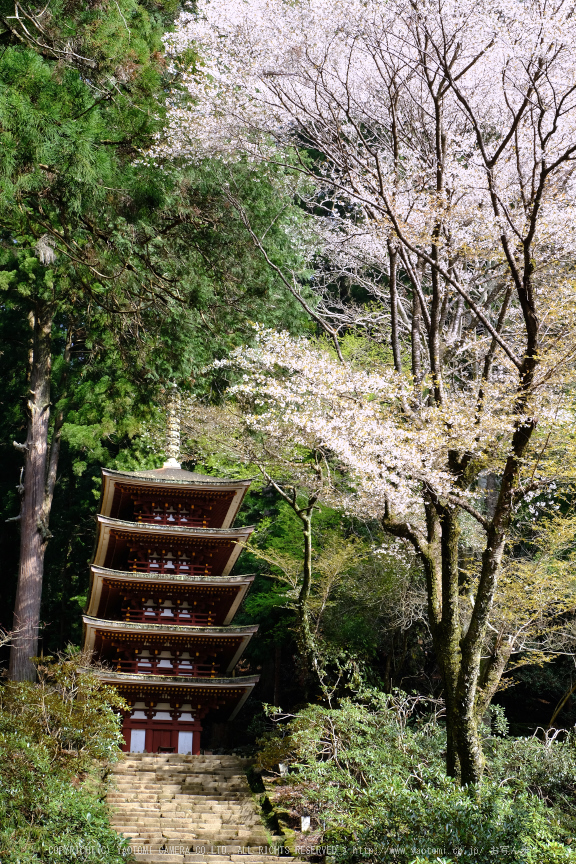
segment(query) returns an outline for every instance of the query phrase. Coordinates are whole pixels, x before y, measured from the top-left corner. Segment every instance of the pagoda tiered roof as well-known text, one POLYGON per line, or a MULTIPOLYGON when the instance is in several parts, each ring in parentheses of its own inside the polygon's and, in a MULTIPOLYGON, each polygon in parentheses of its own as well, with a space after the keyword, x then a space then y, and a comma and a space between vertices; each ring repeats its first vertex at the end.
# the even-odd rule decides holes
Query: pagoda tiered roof
POLYGON ((84 617, 84 646, 103 661, 102 678, 117 687, 130 706, 123 723, 126 745, 157 752, 157 748, 185 747, 181 752, 199 752, 202 718, 210 711, 236 714, 256 683, 259 677, 229 677, 258 626, 233 626, 231 622, 255 576, 231 576, 232 569, 254 528, 231 526, 251 481, 214 478, 181 469, 173 456, 163 468, 130 472, 102 470, 103 483, 96 544, 91 570, 90 597, 84 617), (191 710, 181 705, 194 703, 191 710))
POLYGON ((258 625, 236 627, 229 625, 220 627, 216 626, 199 627, 191 625, 122 621, 111 621, 107 619, 99 619, 83 616, 85 631, 85 650, 95 650, 100 654, 105 643, 121 638, 124 643, 155 644, 161 647, 167 645, 180 645, 187 648, 208 647, 215 649, 223 656, 227 672, 233 669, 254 633, 258 631, 258 625))
POLYGON ((153 573, 145 573, 130 571, 117 570, 92 564, 91 568, 92 580, 101 579, 128 581, 138 584, 153 581, 164 584, 181 583, 192 586, 197 585, 249 585, 255 578, 254 574, 230 575, 225 576, 219 575, 209 575, 211 576, 189 574, 153 573))
POLYGON ((170 467, 163 467, 158 469, 144 469, 137 471, 122 471, 104 468, 102 472, 102 477, 120 480, 125 479, 134 479, 140 485, 143 480, 149 480, 160 483, 183 483, 189 485, 201 486, 205 488, 241 488, 248 489, 253 479, 241 479, 217 478, 211 475, 205 475, 180 468, 170 467))

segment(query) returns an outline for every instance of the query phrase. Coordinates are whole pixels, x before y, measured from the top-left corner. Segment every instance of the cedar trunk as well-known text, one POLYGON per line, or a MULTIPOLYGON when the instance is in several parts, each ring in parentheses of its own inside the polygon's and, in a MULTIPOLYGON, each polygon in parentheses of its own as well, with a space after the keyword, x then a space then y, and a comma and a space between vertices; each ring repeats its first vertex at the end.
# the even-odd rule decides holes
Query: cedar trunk
POLYGON ((48 460, 48 440, 50 413, 51 360, 51 335, 53 316, 53 305, 40 300, 36 305, 30 317, 32 332, 30 359, 29 392, 27 401, 28 415, 28 433, 25 448, 23 495, 20 514, 21 538, 18 582, 13 624, 14 632, 10 657, 9 678, 16 681, 31 681, 35 679, 35 669, 30 658, 37 656, 38 649, 44 556, 49 535, 45 507, 48 460))

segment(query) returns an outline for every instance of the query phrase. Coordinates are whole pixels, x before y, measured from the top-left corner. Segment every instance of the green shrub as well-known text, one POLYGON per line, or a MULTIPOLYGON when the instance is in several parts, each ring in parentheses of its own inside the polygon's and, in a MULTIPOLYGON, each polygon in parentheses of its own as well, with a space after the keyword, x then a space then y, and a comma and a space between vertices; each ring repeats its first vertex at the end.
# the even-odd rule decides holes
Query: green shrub
MULTIPOLYGON (((440 704, 399 692, 388 694, 368 690, 359 701, 343 700, 337 710, 310 705, 271 732, 261 743, 260 768, 267 769, 279 760, 291 766, 287 781, 277 786, 276 802, 296 813, 306 811, 312 815, 314 835, 325 845, 331 845, 335 864, 355 864, 362 861, 395 864, 466 861, 475 864, 565 864, 576 861, 576 852, 571 849, 575 827, 576 749, 572 735, 561 741, 550 738, 514 739, 493 732, 489 723, 484 730, 484 748, 488 762, 482 788, 463 788, 444 774, 445 738, 440 704)), ((493 726, 501 733, 504 727, 496 711, 493 726)))
POLYGON ((124 704, 113 689, 103 685, 94 671, 85 667, 85 657, 72 653, 62 659, 39 664, 39 683, 8 683, 0 690, 0 861, 4 864, 65 864, 71 862, 118 864, 125 861, 126 842, 110 827, 106 808, 104 774, 106 763, 114 761, 119 756, 120 724, 114 709, 124 704))
POLYGON ((70 770, 79 770, 96 759, 118 759, 118 746, 122 740, 117 710, 125 707, 125 703, 114 688, 104 684, 86 656, 75 649, 70 649, 68 653, 57 659, 48 658, 36 663, 38 682, 7 682, 0 690, 0 736, 5 729, 16 731, 48 750, 52 758, 67 765, 70 770))
POLYGON ((453 782, 447 780, 439 786, 416 789, 390 787, 388 794, 381 796, 370 814, 365 814, 366 826, 353 835, 337 829, 326 832, 326 841, 338 846, 337 861, 346 864, 365 860, 410 864, 420 855, 449 861, 470 861, 476 864, 541 864, 545 861, 563 863, 576 862, 576 855, 562 841, 562 832, 543 802, 528 793, 513 794, 510 789, 486 781, 480 792, 460 788, 453 782))
POLYGON ((114 864, 125 860, 122 853, 126 844, 109 825, 104 796, 105 792, 95 769, 80 776, 74 775, 65 767, 51 759, 47 748, 18 734, 8 735, 4 733, 0 740, 0 859, 3 864, 25 864, 79 862, 90 864, 114 864))

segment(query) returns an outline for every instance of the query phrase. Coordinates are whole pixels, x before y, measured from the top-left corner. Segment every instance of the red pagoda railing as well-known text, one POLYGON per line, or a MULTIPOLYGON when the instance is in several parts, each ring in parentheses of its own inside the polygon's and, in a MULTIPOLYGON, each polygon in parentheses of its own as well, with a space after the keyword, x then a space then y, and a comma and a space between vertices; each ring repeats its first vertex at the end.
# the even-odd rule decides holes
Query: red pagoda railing
POLYGON ((207 527, 210 515, 201 508, 189 510, 185 505, 166 502, 162 504, 154 504, 150 502, 136 502, 134 512, 135 521, 151 524, 166 525, 181 525, 187 527, 207 527))
POLYGON ((129 559, 128 564, 128 569, 133 572, 140 572, 153 574, 186 575, 201 576, 210 575, 211 569, 210 564, 191 564, 188 560, 180 562, 177 558, 163 559, 159 557, 146 560, 141 560, 134 558, 129 559))
POLYGON ((125 660, 116 661, 116 667, 117 671, 128 673, 148 674, 152 675, 157 674, 161 675, 209 678, 219 677, 219 669, 213 664, 204 664, 181 661, 167 661, 163 659, 149 658, 151 659, 125 660))
POLYGON ((178 624, 188 624, 192 626, 210 626, 214 621, 215 617, 213 613, 209 612, 195 612, 188 610, 171 609, 169 613, 166 609, 140 609, 122 608, 121 611, 122 620, 134 622, 138 622, 178 624))
POLYGON ((148 524, 169 525, 177 525, 187 527, 196 527, 201 528, 206 527, 206 520, 201 518, 195 518, 189 515, 166 513, 159 513, 154 515, 148 514, 137 514, 137 521, 148 524))

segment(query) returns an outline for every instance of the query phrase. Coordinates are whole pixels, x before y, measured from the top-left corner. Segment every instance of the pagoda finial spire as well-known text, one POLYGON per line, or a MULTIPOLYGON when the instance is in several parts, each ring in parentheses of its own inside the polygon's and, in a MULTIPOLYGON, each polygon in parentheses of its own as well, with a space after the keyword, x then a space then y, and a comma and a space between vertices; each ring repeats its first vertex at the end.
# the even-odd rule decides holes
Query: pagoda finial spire
POLYGON ((168 459, 163 464, 163 468, 181 468, 180 457, 180 394, 175 383, 172 383, 167 412, 167 445, 166 450, 168 459))

